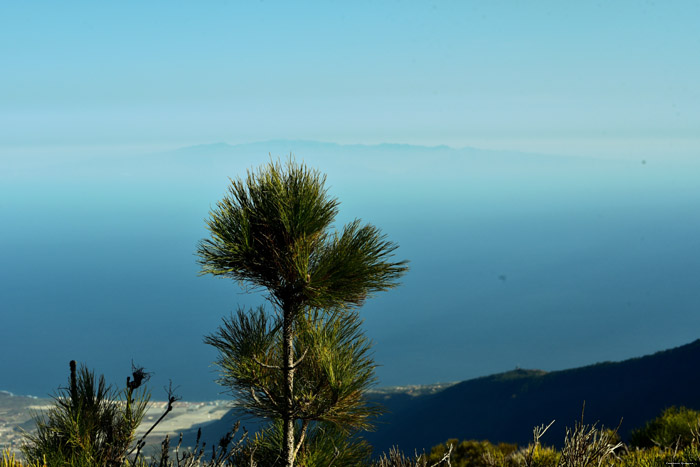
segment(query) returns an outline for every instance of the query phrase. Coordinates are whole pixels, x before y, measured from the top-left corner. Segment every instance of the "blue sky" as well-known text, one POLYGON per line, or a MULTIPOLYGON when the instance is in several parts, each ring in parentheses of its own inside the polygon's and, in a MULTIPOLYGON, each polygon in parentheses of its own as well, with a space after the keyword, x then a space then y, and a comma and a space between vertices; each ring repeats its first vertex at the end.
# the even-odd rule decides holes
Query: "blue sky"
POLYGON ((347 143, 397 142, 432 145, 442 144, 609 157, 693 157, 700 152, 700 53, 700 3, 692 1, 540 2, 491 1, 379 2, 4 2, 0 8, 0 156, 32 147, 170 147, 219 141, 237 143, 279 138, 310 139, 347 143))

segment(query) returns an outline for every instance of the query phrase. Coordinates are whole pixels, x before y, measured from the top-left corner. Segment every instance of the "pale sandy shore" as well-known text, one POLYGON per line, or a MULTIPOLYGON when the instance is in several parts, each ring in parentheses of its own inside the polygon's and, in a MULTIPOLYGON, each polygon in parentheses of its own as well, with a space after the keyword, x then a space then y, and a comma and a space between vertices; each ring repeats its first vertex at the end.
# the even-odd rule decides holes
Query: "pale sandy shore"
MULTIPOLYGON (((178 401, 173 404, 173 409, 154 429, 148 436, 149 444, 156 444, 163 440, 166 435, 176 439, 180 433, 196 426, 221 419, 233 406, 232 401, 220 401, 192 402, 178 401)), ((51 400, 11 395, 4 393, 0 399, 0 449, 10 448, 14 451, 22 444, 23 433, 33 430, 34 425, 32 414, 40 414, 51 407, 51 400)), ((167 406, 167 401, 151 401, 143 421, 137 432, 137 436, 143 435, 164 412, 167 406)))
MULTIPOLYGON (((166 434, 175 435, 183 431, 190 429, 196 425, 214 421, 221 419, 232 407, 231 401, 187 402, 180 401, 173 404, 173 410, 155 427, 150 436, 161 440, 166 434)), ((145 417, 137 432, 141 434, 148 430, 157 419, 164 413, 168 402, 158 401, 150 403, 145 417)))

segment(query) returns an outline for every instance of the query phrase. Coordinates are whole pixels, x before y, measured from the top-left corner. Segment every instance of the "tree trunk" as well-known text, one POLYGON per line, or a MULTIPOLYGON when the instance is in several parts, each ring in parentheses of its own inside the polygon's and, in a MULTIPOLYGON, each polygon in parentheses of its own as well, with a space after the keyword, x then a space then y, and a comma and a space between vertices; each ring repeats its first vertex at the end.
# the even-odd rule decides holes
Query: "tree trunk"
POLYGON ((285 408, 283 416, 283 436, 282 457, 285 467, 293 467, 295 458, 294 421, 293 410, 293 390, 294 370, 293 366, 294 352, 293 317, 294 313, 292 307, 285 307, 283 319, 283 374, 285 381, 285 408))

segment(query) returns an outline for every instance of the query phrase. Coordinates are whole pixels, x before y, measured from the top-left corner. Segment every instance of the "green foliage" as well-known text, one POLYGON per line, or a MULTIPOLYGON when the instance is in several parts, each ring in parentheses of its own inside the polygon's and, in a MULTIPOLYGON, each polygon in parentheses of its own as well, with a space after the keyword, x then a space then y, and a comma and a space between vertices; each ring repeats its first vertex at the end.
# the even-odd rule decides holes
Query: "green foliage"
MULTIPOLYGON (((312 423, 307 431, 305 441, 301 447, 296 459, 296 464, 305 467, 324 467, 328 466, 349 467, 367 465, 372 449, 365 440, 342 431, 333 423, 312 423)), ((251 458, 260 466, 279 466, 283 464, 280 454, 283 440, 283 428, 280 421, 272 423, 266 430, 256 434, 239 458, 242 465, 251 458)), ((301 434, 301 425, 297 423, 295 432, 298 438, 301 434)))
POLYGON ((673 447, 685 448, 691 446, 695 440, 697 442, 696 436, 700 423, 700 413, 694 410, 688 409, 684 407, 679 408, 671 407, 663 411, 663 413, 656 418, 650 421, 643 427, 632 432, 630 439, 630 445, 643 448, 655 446, 664 447, 668 448, 673 447))
POLYGON ((407 455, 402 452, 398 448, 394 447, 387 453, 383 453, 378 460, 372 463, 370 467, 432 467, 443 466, 450 467, 450 462, 451 452, 448 450, 443 457, 435 462, 430 461, 425 453, 419 454, 416 453, 414 456, 407 455))
POLYGON ((466 467, 476 465, 483 465, 486 459, 498 459, 505 462, 505 458, 514 454, 517 450, 517 444, 501 443, 494 445, 488 441, 478 441, 470 440, 460 441, 456 439, 449 439, 446 442, 433 447, 428 456, 428 461, 430 465, 443 459, 452 446, 452 450, 450 459, 452 467, 466 467))
POLYGON ((202 273, 231 278, 242 284, 266 289, 270 301, 275 307, 274 318, 261 308, 247 312, 240 310, 220 327, 218 332, 204 340, 219 350, 220 382, 228 386, 250 412, 282 423, 281 452, 285 466, 292 467, 312 422, 332 422, 343 432, 371 428, 371 420, 379 411, 365 402, 363 394, 374 381, 374 365, 369 355, 369 342, 361 333, 359 316, 351 308, 361 305, 373 293, 394 287, 407 269, 405 261, 390 262, 397 245, 387 241, 376 227, 352 221, 339 232, 330 230, 339 206, 337 199, 328 197, 323 174, 291 161, 284 165, 272 162, 257 172, 249 172, 246 179, 232 181, 228 193, 211 212, 207 225, 211 235, 200 242, 197 252, 202 273))
POLYGON ((618 458, 614 465, 616 467, 667 467, 670 465, 700 465, 700 452, 694 447, 689 447, 681 450, 669 449, 664 449, 657 447, 652 447, 644 449, 639 449, 631 450, 618 458))
MULTIPOLYGON (((502 464, 498 458, 493 458, 485 465, 503 467, 555 467, 560 466, 561 453, 551 447, 545 447, 539 444, 526 447, 508 456, 504 456, 502 464), (499 461, 494 463, 493 460, 499 461)), ((580 467, 582 467, 586 464, 581 464, 580 467)))
POLYGON ((212 238, 202 240, 197 251, 203 274, 208 273, 265 288, 279 304, 292 298, 307 306, 319 308, 332 308, 349 304, 361 305, 369 294, 396 286, 399 277, 406 271, 405 261, 395 262, 388 261, 397 245, 386 240, 377 228, 371 225, 362 225, 357 220, 345 226, 340 234, 329 230, 338 212, 339 200, 328 197, 324 174, 289 160, 286 165, 271 163, 256 172, 249 172, 245 180, 232 180, 228 195, 218 202, 207 223, 212 238))
POLYGON ((245 431, 240 437, 237 435, 241 423, 237 422, 228 433, 223 436, 218 443, 210 449, 205 449, 206 445, 201 439, 201 428, 198 432, 197 438, 194 446, 186 447, 182 446, 183 437, 182 432, 174 451, 171 447, 168 434, 161 444, 161 451, 159 455, 154 457, 149 464, 145 463, 143 467, 211 467, 237 466, 256 467, 249 457, 244 455, 246 444, 249 440, 245 431))
POLYGON ((337 309, 321 311, 317 309, 311 309, 299 318, 296 347, 308 352, 305 358, 301 359, 297 374, 298 378, 295 388, 295 401, 298 405, 297 415, 300 419, 334 423, 342 431, 366 430, 372 428, 372 419, 379 414, 379 409, 365 400, 365 393, 375 382, 374 370, 375 365, 371 357, 371 344, 360 328, 362 322, 357 311, 337 309))
POLYGON ((651 445, 643 448, 629 449, 620 442, 617 431, 577 421, 572 428, 567 428, 563 448, 560 452, 553 448, 540 445, 539 440, 548 427, 536 427, 534 431, 534 442, 525 448, 518 449, 513 445, 503 444, 496 446, 487 441, 459 441, 454 438, 432 448, 428 462, 439 461, 452 445, 451 466, 458 467, 572 467, 597 466, 622 467, 665 467, 669 465, 700 465, 700 450, 698 449, 697 412, 683 408, 679 409, 672 408, 664 411, 662 415, 649 422, 644 429, 637 431, 638 435, 643 432, 648 437, 650 432, 657 436, 661 433, 673 433, 665 436, 668 441, 681 432, 690 435, 689 442, 684 446, 673 441, 665 446, 651 445))
POLYGON ((43 461, 30 464, 28 463, 24 463, 16 457, 15 452, 10 451, 9 447, 2 450, 2 457, 0 457, 0 467, 48 467, 44 459, 43 461))
POLYGON ((277 348, 279 327, 275 325, 261 307, 254 311, 246 312, 240 308, 235 315, 223 320, 223 324, 218 328, 217 333, 205 337, 204 342, 213 346, 220 352, 216 362, 220 368, 218 383, 229 388, 233 396, 254 415, 262 417, 273 418, 278 415, 278 409, 276 405, 284 391, 284 381, 276 369, 282 366, 282 359, 277 348))
POLYGON ((449 440, 444 444, 434 447, 431 452, 431 459, 439 458, 446 450, 449 445, 452 449, 452 465, 463 467, 476 466, 499 467, 578 467, 612 465, 615 459, 615 453, 623 444, 618 442, 617 430, 598 428, 597 424, 587 425, 582 420, 574 424, 574 428, 567 428, 563 448, 560 452, 551 447, 545 447, 540 444, 540 439, 553 424, 537 426, 533 430, 533 441, 527 447, 519 449, 515 445, 507 444, 493 445, 487 441, 464 441, 460 443, 455 439, 449 440))
MULTIPOLYGON (((24 456, 30 464, 47 462, 51 466, 67 465, 74 466, 119 466, 123 464, 130 447, 134 440, 135 432, 143 417, 149 397, 145 390, 138 390, 139 384, 128 384, 126 389, 121 394, 106 384, 103 375, 98 378, 83 365, 77 371, 75 362, 72 360, 69 387, 60 389, 54 399, 54 403, 45 416, 35 415, 36 434, 27 434, 22 449, 24 456)), ((138 369, 139 378, 145 375, 142 370, 138 369)))
POLYGON ((624 445, 619 441, 619 437, 616 430, 612 430, 597 426, 597 423, 590 425, 583 423, 583 413, 580 421, 574 424, 573 428, 567 427, 564 445, 561 454, 560 465, 574 467, 597 466, 602 465, 607 462, 615 455, 616 450, 624 445))
MULTIPOLYGON (((330 310, 326 312, 312 309, 297 318, 295 347, 305 350, 296 367, 293 397, 294 418, 307 422, 314 421, 331 422, 348 431, 371 428, 370 421, 380 410, 363 399, 365 392, 375 382, 373 361, 370 355, 370 343, 360 330, 361 321, 356 310, 330 310)), ((279 409, 284 403, 282 396, 285 380, 280 368, 282 364, 281 345, 281 327, 276 320, 271 321, 261 308, 247 313, 240 309, 236 315, 224 320, 217 333, 206 337, 204 341, 219 350, 218 364, 222 370, 219 383, 230 388, 232 393, 240 403, 255 415, 275 419, 279 417, 279 409)))

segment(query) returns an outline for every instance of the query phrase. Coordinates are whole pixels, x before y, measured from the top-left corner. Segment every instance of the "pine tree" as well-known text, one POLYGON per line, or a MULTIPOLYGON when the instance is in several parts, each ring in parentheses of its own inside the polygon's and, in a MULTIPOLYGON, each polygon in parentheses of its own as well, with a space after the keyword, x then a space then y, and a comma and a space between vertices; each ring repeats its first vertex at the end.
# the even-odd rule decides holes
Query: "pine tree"
POLYGON ((406 261, 391 261, 397 245, 387 240, 376 227, 355 220, 336 232, 330 228, 338 212, 339 200, 328 196, 324 175, 292 160, 285 164, 272 162, 242 179, 232 181, 227 194, 211 212, 207 224, 211 237, 201 241, 197 251, 202 273, 231 278, 245 286, 264 289, 275 313, 268 313, 263 307, 248 311, 240 310, 220 327, 219 332, 204 339, 219 350, 220 382, 230 387, 250 413, 282 422, 282 461, 285 466, 292 467, 311 422, 331 422, 344 430, 367 429, 377 410, 364 402, 363 393, 374 381, 374 364, 369 354, 369 343, 362 333, 357 310, 372 294, 394 287, 407 270, 406 261))

